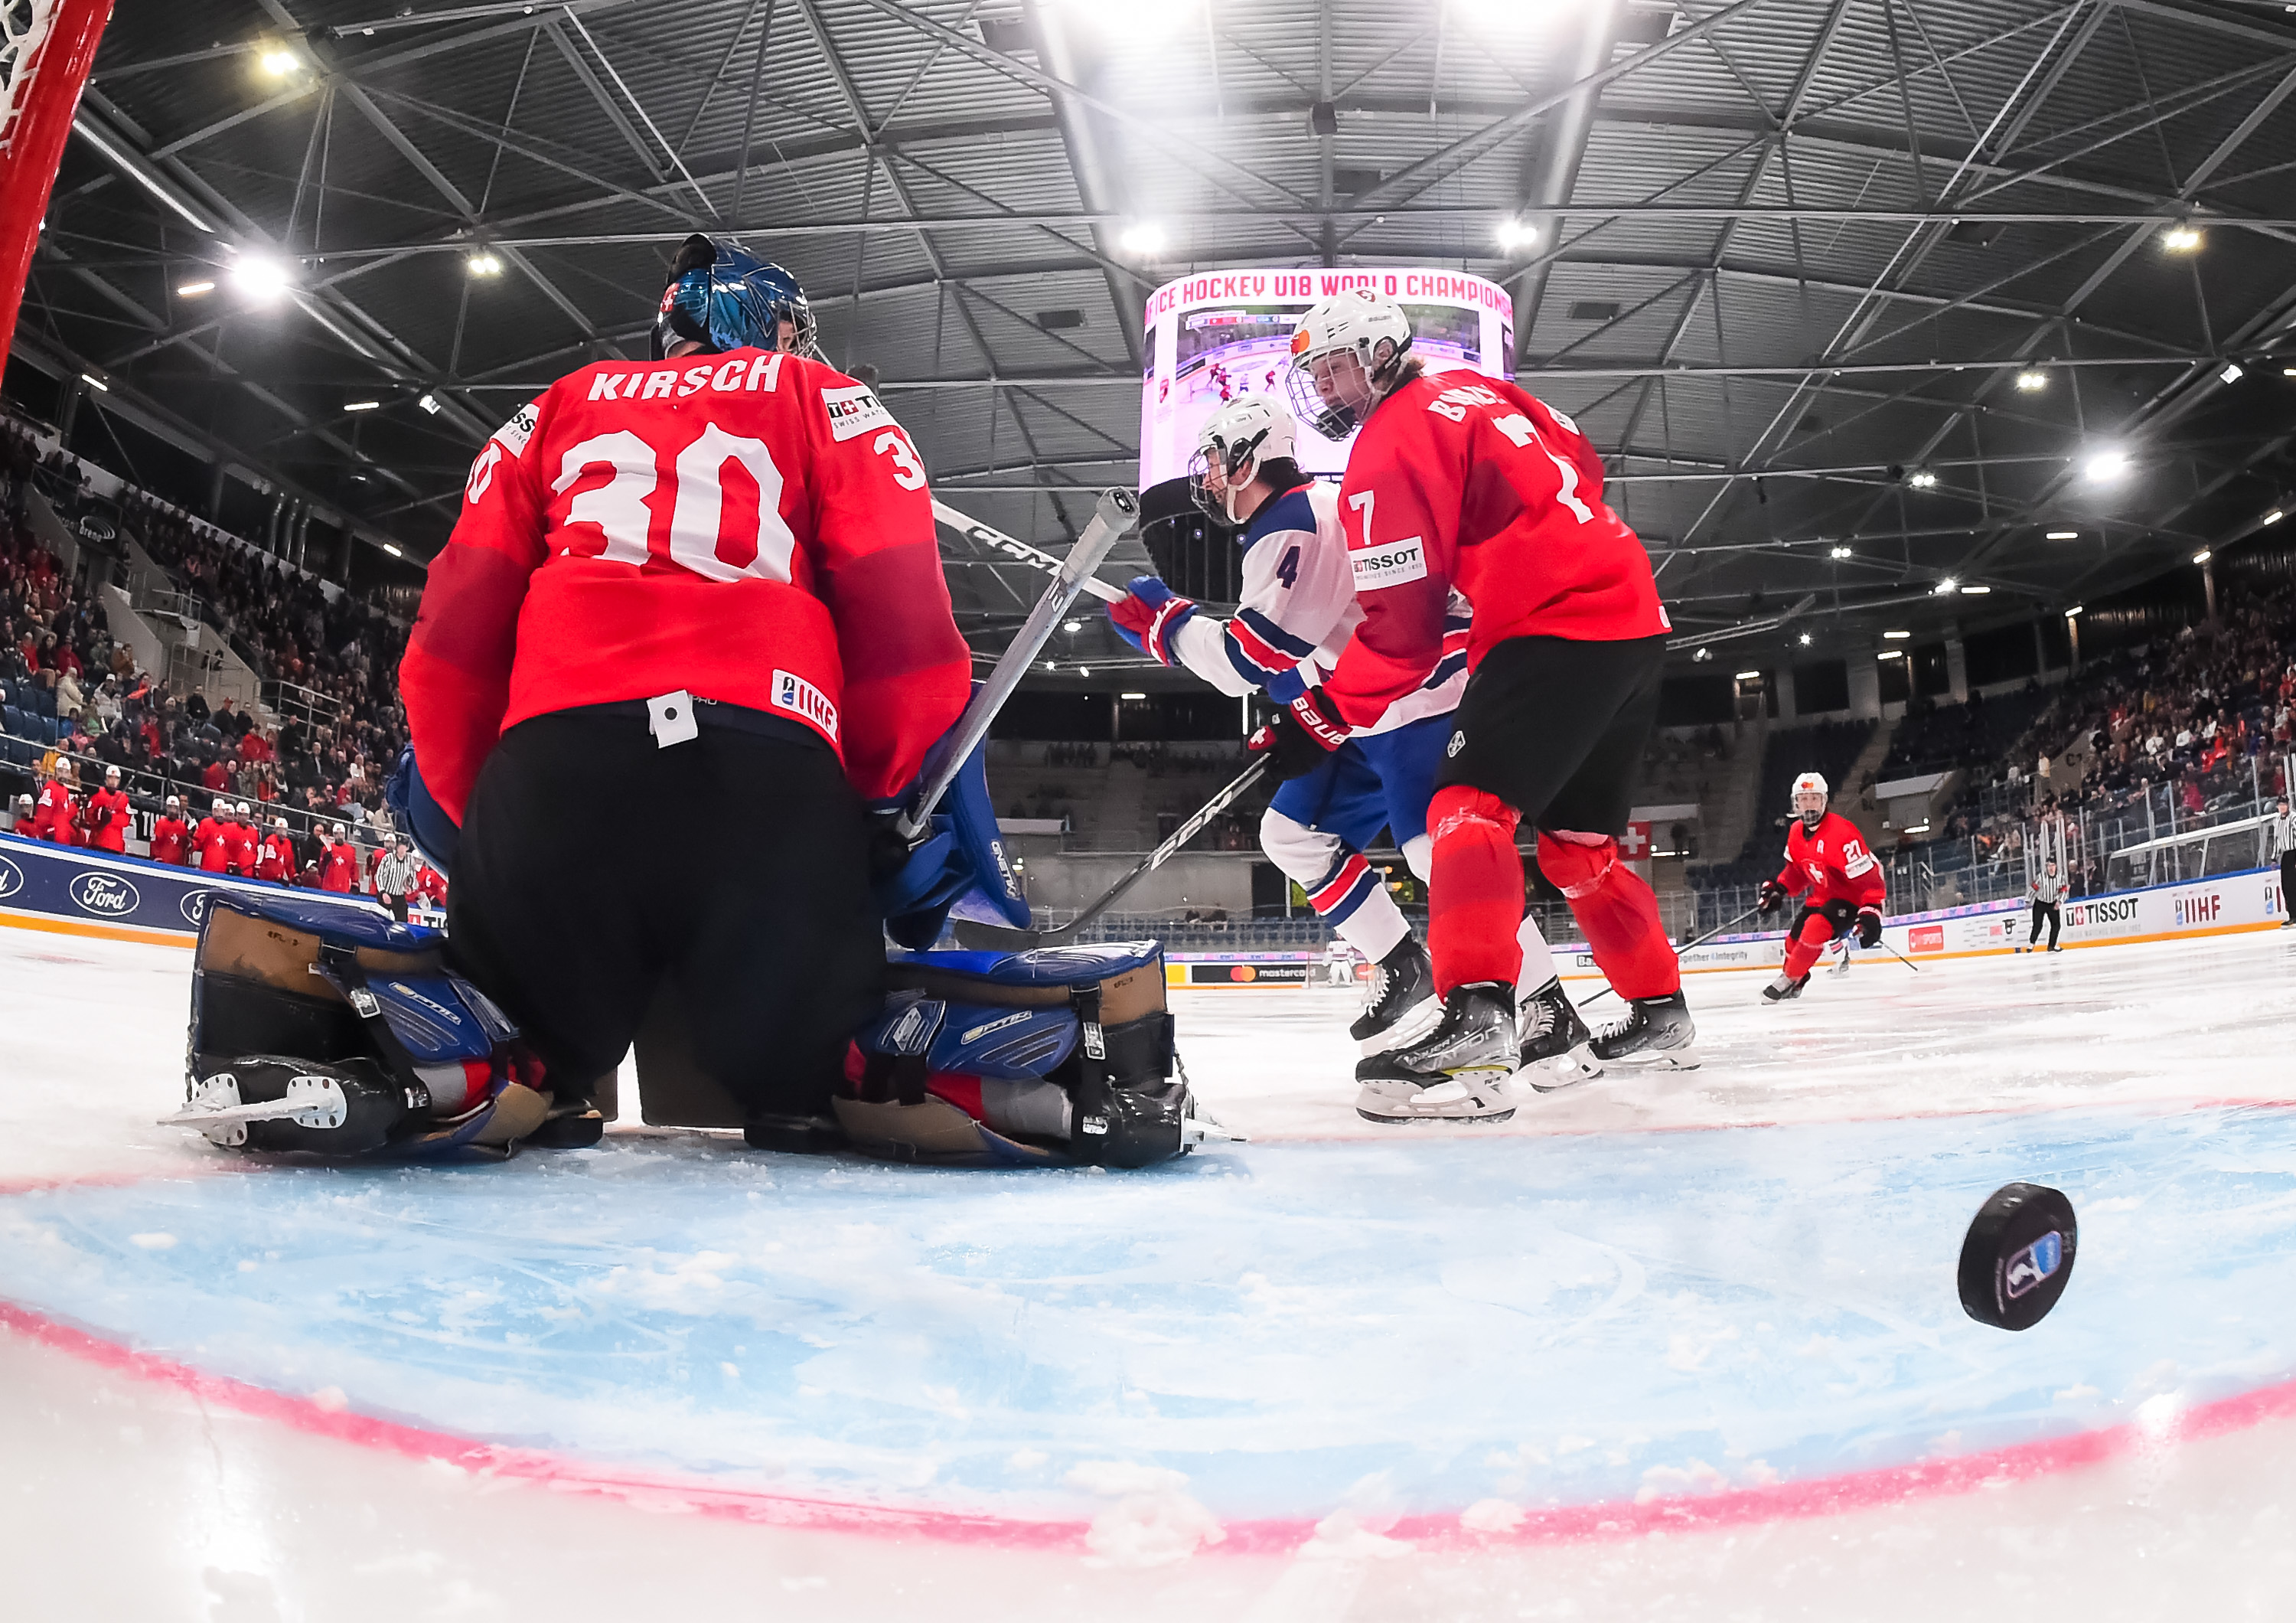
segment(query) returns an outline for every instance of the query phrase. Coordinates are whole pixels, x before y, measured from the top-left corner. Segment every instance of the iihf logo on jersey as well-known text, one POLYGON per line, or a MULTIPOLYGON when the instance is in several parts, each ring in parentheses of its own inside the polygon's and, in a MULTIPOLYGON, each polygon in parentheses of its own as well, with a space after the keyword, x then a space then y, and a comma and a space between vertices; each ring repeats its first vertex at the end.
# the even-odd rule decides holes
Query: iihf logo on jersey
POLYGON ((2011 1301, 2019 1298, 2053 1276, 2062 1265, 2063 1256, 2063 1235, 2052 1229, 2011 1256, 2005 1265, 2003 1276, 2004 1296, 2011 1301))

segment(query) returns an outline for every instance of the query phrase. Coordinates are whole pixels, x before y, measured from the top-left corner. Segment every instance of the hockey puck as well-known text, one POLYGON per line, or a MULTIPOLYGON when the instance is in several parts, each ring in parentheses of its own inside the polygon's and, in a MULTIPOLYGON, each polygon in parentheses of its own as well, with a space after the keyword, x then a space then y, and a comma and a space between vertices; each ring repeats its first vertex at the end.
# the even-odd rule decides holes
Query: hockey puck
POLYGON ((1984 1204, 1969 1228, 1959 1261, 1958 1281, 1961 1302, 1971 1317, 1983 1323, 2014 1331, 2031 1328, 2054 1308, 2068 1284, 2077 1249, 2077 1222, 2068 1198, 2053 1188, 2013 1182, 1997 1190, 1984 1204))

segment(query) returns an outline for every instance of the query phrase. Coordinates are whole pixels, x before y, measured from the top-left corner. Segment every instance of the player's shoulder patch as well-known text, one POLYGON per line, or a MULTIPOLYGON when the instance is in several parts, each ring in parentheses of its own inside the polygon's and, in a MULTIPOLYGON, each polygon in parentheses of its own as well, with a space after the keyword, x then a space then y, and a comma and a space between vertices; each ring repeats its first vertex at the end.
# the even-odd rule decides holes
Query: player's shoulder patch
POLYGON ((866 383, 855 383, 842 388, 823 388, 821 396, 832 439, 841 441, 877 429, 898 426, 894 418, 866 383))
POLYGON ((1424 580, 1427 571, 1423 538, 1414 536, 1397 541, 1382 543, 1354 549, 1349 554, 1355 586, 1358 593, 1424 580))
POLYGON ((521 457, 537 424, 542 400, 538 397, 523 406, 490 437, 500 443, 510 455, 521 457))

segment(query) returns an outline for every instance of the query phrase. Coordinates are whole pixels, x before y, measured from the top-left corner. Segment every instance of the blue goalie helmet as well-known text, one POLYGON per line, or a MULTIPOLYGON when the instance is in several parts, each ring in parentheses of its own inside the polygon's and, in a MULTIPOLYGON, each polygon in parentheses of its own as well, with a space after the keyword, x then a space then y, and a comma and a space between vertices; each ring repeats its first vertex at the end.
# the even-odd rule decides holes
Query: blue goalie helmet
POLYGON ((816 326, 804 292, 793 276, 779 265, 760 259, 730 240, 695 235, 682 243, 652 333, 652 358, 660 361, 679 342, 698 341, 717 353, 748 347, 815 355, 816 326), (782 342, 781 324, 787 320, 793 329, 787 343, 782 342))

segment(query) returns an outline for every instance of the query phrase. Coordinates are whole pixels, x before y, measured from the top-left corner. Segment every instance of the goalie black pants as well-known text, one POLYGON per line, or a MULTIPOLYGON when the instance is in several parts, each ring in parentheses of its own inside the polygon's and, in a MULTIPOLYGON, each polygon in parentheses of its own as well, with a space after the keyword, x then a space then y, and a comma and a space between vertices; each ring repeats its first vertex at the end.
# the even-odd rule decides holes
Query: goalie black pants
POLYGON ((849 1038, 881 1007, 884 960, 882 923, 870 890, 865 809, 830 746, 793 721, 726 706, 704 706, 698 737, 657 748, 643 702, 552 713, 512 727, 488 759, 467 805, 448 897, 449 959, 515 1019, 554 1075, 592 1081, 610 1074, 632 1045, 664 976, 675 983, 695 1059, 754 1114, 824 1115, 849 1038))

